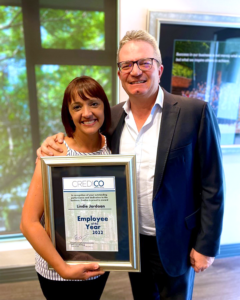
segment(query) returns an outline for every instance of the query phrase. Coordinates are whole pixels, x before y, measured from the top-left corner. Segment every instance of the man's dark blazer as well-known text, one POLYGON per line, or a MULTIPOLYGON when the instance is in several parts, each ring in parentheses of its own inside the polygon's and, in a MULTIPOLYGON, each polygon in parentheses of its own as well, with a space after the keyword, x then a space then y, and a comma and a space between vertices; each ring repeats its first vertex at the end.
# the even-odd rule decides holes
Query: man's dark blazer
MULTIPOLYGON (((178 276, 184 274, 190 266, 189 254, 192 248, 204 255, 215 257, 218 251, 222 227, 223 209, 223 177, 220 144, 219 139, 220 135, 216 119, 209 105, 204 101, 173 95, 164 90, 164 99, 156 162, 153 192, 153 207, 156 229, 156 235, 159 253, 161 260, 166 272, 171 276, 178 276)), ((112 107, 112 123, 109 132, 110 146, 113 154, 119 153, 120 138, 126 115, 122 107, 124 102, 112 107)))

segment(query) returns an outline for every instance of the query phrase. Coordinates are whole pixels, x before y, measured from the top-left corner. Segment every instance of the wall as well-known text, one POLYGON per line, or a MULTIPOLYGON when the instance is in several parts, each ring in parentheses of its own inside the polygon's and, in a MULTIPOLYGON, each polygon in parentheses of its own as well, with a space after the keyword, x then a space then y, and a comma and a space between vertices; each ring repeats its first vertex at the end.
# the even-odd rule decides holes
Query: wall
POLYGON ((127 30, 136 29, 146 29, 146 21, 147 11, 150 10, 164 11, 171 12, 188 12, 201 13, 224 14, 235 16, 240 16, 240 2, 237 0, 220 1, 216 0, 204 0, 200 1, 196 0, 170 0, 166 1, 158 0, 120 0, 120 39, 124 34, 127 30))
MULTIPOLYGON (((148 0, 120 0, 120 31, 119 35, 120 39, 123 37, 127 30, 140 29, 147 29, 147 14, 148 10, 172 12, 218 14, 225 15, 240 16, 240 4, 239 0, 220 1, 214 0, 204 0, 200 1, 194 0, 170 0, 166 1, 148 0)), ((226 196, 224 220, 223 230, 221 242, 222 245, 229 244, 240 243, 240 235, 239 231, 240 225, 240 219, 238 216, 240 209, 240 186, 237 179, 240 177, 240 154, 234 155, 225 155, 224 153, 223 158, 224 168, 226 180, 226 196)), ((124 101, 128 98, 126 94, 120 86, 120 101, 124 101)))

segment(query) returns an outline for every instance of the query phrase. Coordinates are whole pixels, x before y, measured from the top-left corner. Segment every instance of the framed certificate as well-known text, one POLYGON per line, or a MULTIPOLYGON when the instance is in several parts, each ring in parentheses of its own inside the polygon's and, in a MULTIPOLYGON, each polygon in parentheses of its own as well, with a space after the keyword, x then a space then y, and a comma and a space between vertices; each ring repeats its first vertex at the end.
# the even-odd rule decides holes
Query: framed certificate
POLYGON ((107 155, 93 156, 58 157, 41 157, 44 200, 45 228, 59 254, 69 264, 75 264, 97 262, 101 268, 107 271, 127 271, 136 272, 140 271, 139 239, 138 224, 138 212, 136 190, 136 166, 135 155, 107 155))

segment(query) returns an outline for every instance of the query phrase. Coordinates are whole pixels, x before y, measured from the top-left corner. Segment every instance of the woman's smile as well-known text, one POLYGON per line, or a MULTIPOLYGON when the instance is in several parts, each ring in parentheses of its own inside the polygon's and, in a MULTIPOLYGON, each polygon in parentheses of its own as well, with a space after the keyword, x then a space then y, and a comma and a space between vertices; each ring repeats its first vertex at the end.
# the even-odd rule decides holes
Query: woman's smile
POLYGON ((86 126, 90 126, 95 125, 95 124, 97 121, 97 119, 93 119, 91 120, 87 120, 81 121, 82 124, 86 126))

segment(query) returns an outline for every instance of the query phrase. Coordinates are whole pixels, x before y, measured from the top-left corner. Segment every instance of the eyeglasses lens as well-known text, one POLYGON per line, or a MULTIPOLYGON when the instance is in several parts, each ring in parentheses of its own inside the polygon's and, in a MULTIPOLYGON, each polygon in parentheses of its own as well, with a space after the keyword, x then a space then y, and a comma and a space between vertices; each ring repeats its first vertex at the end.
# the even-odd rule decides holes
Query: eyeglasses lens
MULTIPOLYGON (((139 69, 142 69, 140 70, 145 71, 151 69, 152 65, 152 59, 141 59, 137 61, 139 69)), ((123 62, 120 64, 120 68, 121 72, 126 73, 131 72, 133 68, 133 64, 135 64, 131 61, 125 61, 127 62, 123 62)))
POLYGON ((120 68, 122 72, 128 72, 132 69, 133 65, 133 64, 130 60, 129 62, 125 62, 121 63, 120 68))
POLYGON ((147 70, 151 69, 152 65, 152 60, 150 59, 142 59, 138 61, 138 65, 140 69, 144 71, 147 70))

